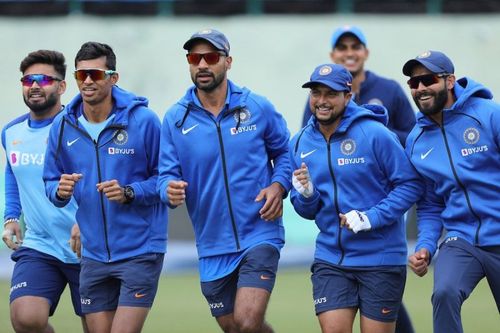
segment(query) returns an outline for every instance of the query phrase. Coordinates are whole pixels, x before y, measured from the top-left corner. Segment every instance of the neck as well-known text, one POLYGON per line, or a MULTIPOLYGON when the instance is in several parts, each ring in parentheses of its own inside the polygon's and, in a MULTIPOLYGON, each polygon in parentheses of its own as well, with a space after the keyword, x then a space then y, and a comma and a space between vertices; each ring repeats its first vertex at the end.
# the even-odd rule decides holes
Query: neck
POLYGON ((352 84, 351 91, 357 95, 358 95, 360 91, 360 87, 362 83, 366 78, 365 72, 362 68, 358 73, 353 74, 353 79, 352 84))
POLYGON ((39 112, 35 112, 31 110, 30 111, 30 117, 32 120, 39 121, 52 118, 60 112, 62 108, 62 104, 58 101, 52 108, 39 112))
POLYGON ((113 108, 113 103, 110 95, 106 100, 98 104, 94 105, 89 104, 83 101, 83 111, 87 120, 91 123, 100 123, 106 120, 111 112, 113 108))
POLYGON ((215 116, 217 116, 221 111, 225 103, 228 89, 227 84, 227 80, 223 81, 218 87, 213 90, 209 92, 203 90, 197 89, 196 92, 198 98, 201 104, 204 108, 215 116))
MULTIPOLYGON (((445 104, 443 109, 450 109, 456 101, 456 98, 453 92, 454 91, 449 91, 448 94, 448 98, 446 104, 445 104)), ((443 110, 441 110, 441 111, 431 115, 428 116, 440 126, 442 125, 443 121, 443 110)))
POLYGON ((330 137, 334 134, 340 122, 340 119, 336 119, 334 123, 326 125, 319 123, 319 129, 320 131, 323 135, 326 140, 329 141, 330 137))

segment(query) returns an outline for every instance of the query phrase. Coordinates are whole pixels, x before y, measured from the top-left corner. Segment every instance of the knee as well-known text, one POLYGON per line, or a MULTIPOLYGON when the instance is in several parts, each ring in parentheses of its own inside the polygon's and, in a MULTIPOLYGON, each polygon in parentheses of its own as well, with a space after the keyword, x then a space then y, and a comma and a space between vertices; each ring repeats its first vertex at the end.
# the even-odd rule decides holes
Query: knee
POLYGON ((442 304, 454 304, 459 306, 464 301, 465 297, 465 293, 456 286, 452 285, 442 285, 435 288, 432 297, 432 301, 433 305, 442 304))
POLYGON ((258 333, 262 331, 261 328, 263 324, 262 322, 259 322, 250 318, 241 318, 238 320, 236 320, 237 331, 240 333, 258 333))
POLYGON ((11 319, 12 324, 13 328, 16 333, 24 333, 41 332, 45 332, 48 325, 48 318, 34 317, 29 317, 17 314, 19 315, 13 315, 11 319))

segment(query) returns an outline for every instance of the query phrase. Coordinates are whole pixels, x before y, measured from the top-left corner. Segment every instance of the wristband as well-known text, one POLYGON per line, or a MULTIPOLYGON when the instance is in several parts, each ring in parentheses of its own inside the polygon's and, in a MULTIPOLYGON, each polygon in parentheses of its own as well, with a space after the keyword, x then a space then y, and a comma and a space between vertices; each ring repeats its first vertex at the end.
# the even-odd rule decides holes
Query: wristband
POLYGON ((17 218, 10 218, 6 220, 5 220, 3 225, 4 227, 8 224, 13 223, 19 223, 19 219, 17 218))

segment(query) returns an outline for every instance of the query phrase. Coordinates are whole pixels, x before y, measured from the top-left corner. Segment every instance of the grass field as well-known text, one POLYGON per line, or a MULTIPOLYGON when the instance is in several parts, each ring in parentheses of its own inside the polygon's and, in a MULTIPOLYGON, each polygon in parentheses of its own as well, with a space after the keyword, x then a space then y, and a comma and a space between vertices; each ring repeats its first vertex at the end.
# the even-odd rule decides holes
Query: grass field
MULTIPOLYGON (((152 310, 146 322, 143 332, 148 333, 205 333, 220 332, 215 322, 210 315, 208 307, 200 291, 197 274, 177 275, 163 277, 160 282, 159 291, 152 310)), ((267 318, 277 333, 296 333, 319 332, 319 326, 313 311, 308 270, 304 269, 284 270, 279 273, 277 283, 269 306, 267 318)), ((500 317, 486 281, 483 280, 463 307, 463 323, 465 332, 500 332, 500 317)), ((432 273, 422 279, 409 272, 404 301, 411 315, 417 333, 432 333, 432 312, 430 300, 432 281, 432 273)), ((51 321, 57 332, 80 332, 79 320, 73 315, 68 294, 64 294, 58 309, 51 321)), ((0 281, 0 333, 12 332, 9 319, 8 300, 9 285, 8 281, 0 281)), ((359 332, 357 323, 354 332, 359 332)))

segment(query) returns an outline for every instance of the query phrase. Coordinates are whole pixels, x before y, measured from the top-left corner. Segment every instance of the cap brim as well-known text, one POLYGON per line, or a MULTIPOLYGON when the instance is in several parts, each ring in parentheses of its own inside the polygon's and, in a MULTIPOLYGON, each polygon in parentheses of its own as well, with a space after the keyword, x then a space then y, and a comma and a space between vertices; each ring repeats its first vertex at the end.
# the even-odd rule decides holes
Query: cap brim
POLYGON ((346 87, 329 81, 315 80, 316 81, 311 81, 307 82, 302 85, 302 88, 310 88, 319 84, 324 85, 330 88, 335 91, 349 91, 346 87))
POLYGON ((442 73, 446 72, 443 69, 433 64, 422 59, 420 60, 414 59, 410 59, 412 60, 407 61, 403 67, 403 74, 410 77, 415 66, 420 65, 424 67, 430 71, 436 74, 442 73))
POLYGON ((214 47, 216 50, 224 52, 227 56, 228 54, 228 53, 223 46, 213 42, 213 41, 207 38, 205 38, 197 36, 188 40, 183 46, 184 49, 188 51, 192 48, 193 44, 199 41, 203 41, 208 43, 214 47))

